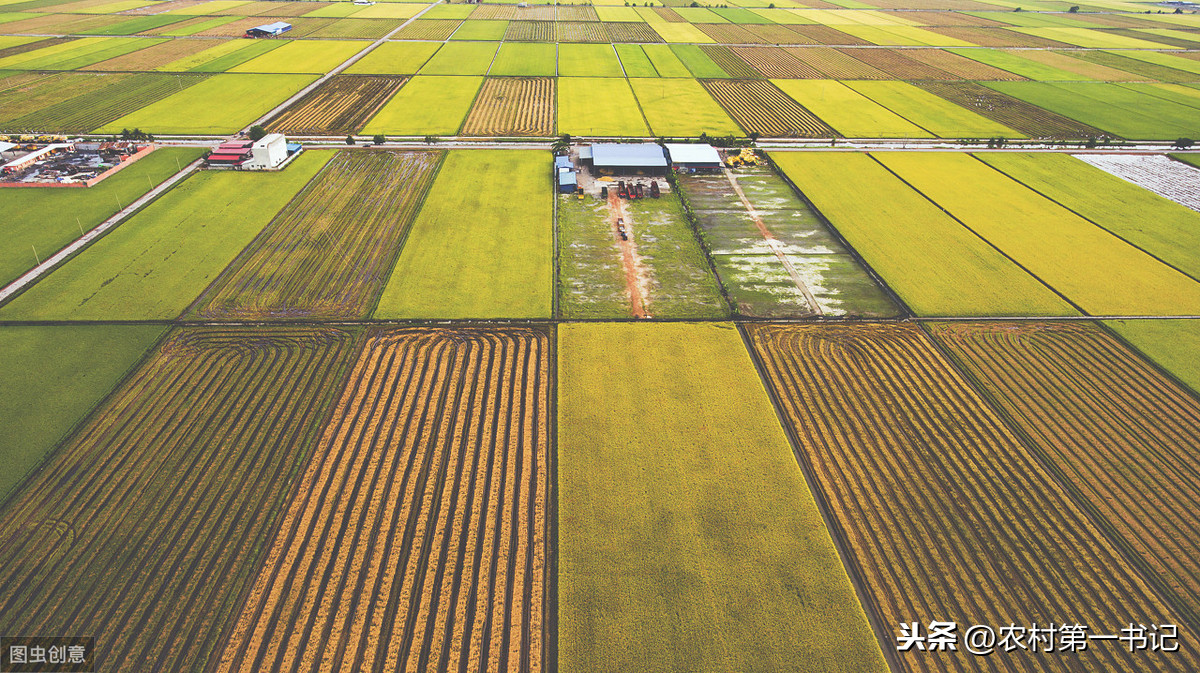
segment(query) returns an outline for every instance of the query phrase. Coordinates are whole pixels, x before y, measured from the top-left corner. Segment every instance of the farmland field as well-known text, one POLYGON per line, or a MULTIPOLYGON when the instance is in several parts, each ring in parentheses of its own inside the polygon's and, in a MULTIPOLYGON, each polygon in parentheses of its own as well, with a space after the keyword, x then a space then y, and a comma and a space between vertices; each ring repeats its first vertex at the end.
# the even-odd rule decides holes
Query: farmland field
POLYGON ((258 117, 317 78, 313 75, 218 74, 95 129, 99 133, 114 133, 126 128, 139 128, 152 133, 209 134, 231 133, 254 121, 258 117))
POLYGON ((4 214, 4 221, 0 225, 0 232, 7 244, 0 247, 0 285, 5 285, 36 265, 35 249, 43 260, 83 234, 79 231, 91 229, 141 196, 153 185, 157 185, 201 154, 200 150, 185 148, 160 148, 90 188, 84 189, 69 189, 13 188, 0 191, 0 209, 4 214))
POLYGON ((99 667, 116 670, 145 670, 158 664, 172 670, 200 669, 213 653, 262 556, 273 520, 285 501, 289 483, 317 440, 317 426, 332 402, 354 339, 348 333, 330 328, 281 329, 227 328, 180 329, 172 333, 124 386, 105 403, 0 510, 0 530, 6 531, 0 549, 0 626, 6 633, 35 631, 47 624, 96 634, 99 667))
POLYGON ((1200 136, 1200 115, 1192 108, 1107 83, 997 82, 988 82, 988 87, 1125 138, 1136 138, 1173 140, 1180 137, 1200 136))
POLYGON ((12 326, 0 328, 0 420, 7 429, 0 441, 0 503, 85 414, 105 396, 163 333, 163 327, 138 325, 77 325, 61 327, 33 326, 12 326))
POLYGON ((199 319, 326 318, 366 318, 384 286, 411 223, 440 164, 441 155, 427 152, 401 152, 363 149, 339 151, 287 205, 210 287, 198 298, 190 313, 199 319))
POLYGON ((326 81, 271 120, 265 127, 270 131, 290 134, 329 135, 351 134, 358 131, 400 88, 407 79, 403 77, 361 76, 338 75, 326 81))
POLYGON ((771 83, 763 81, 731 80, 702 80, 709 93, 738 123, 747 134, 754 133, 769 137, 815 137, 832 138, 838 135, 834 130, 783 93, 771 83))
POLYGON ((531 44, 506 42, 501 44, 489 72, 490 76, 545 76, 552 77, 557 74, 557 47, 552 44, 531 44))
POLYGON ((274 536, 214 671, 306 671, 319 664, 327 670, 376 670, 386 664, 406 670, 459 670, 472 662, 486 671, 546 671, 547 587, 550 468, 550 341, 546 333, 526 327, 489 330, 379 330, 370 334, 338 404, 274 536))
POLYGON ((362 129, 363 134, 381 133, 398 135, 457 134, 485 78, 478 77, 430 76, 420 75, 411 78, 379 111, 362 129))
POLYGON ((0 309, 0 319, 175 319, 331 157, 331 153, 307 152, 281 173, 208 172, 191 176, 90 247, 48 275, 0 309))
POLYGON ((449 152, 406 241, 374 316, 380 318, 550 318, 553 292, 552 227, 552 200, 547 152, 502 150, 462 150, 449 152), (475 182, 472 189, 461 188, 468 179, 475 182))
POLYGON ((710 136, 741 135, 739 128, 710 96, 702 86, 692 79, 644 78, 630 78, 629 83, 648 122, 652 133, 661 136, 698 136, 704 133, 710 136))
POLYGON ((441 46, 437 43, 429 42, 387 42, 382 45, 351 66, 344 72, 348 74, 385 74, 402 75, 415 74, 441 46))
POLYGON ((555 110, 554 79, 548 77, 534 78, 493 78, 486 80, 465 123, 462 131, 463 135, 504 136, 548 136, 553 134, 555 110))
POLYGON ((1200 398, 1194 397, 1152 368, 1099 327, 1089 324, 990 323, 979 324, 934 324, 930 332, 946 346, 1035 445, 1078 496, 1096 510, 1121 541, 1193 615, 1200 606, 1200 554, 1188 533, 1197 527, 1196 515, 1200 497, 1187 468, 1196 449, 1191 440, 1200 433, 1200 398))
POLYGON ((810 202, 818 209, 915 313, 927 316, 1075 315, 1079 312, 1051 290, 898 179, 870 157, 858 154, 810 154, 775 152, 772 159, 810 202))
POLYGON ((1073 139, 1084 138, 1099 138, 1106 135, 1104 131, 1049 111, 1013 97, 1008 96, 975 82, 950 82, 929 81, 914 83, 919 87, 966 109, 1033 138, 1073 139))
POLYGON ((773 170, 763 167, 745 167, 719 174, 693 174, 678 176, 687 205, 696 222, 727 296, 737 313, 745 316, 786 318, 822 316, 892 317, 900 311, 814 213, 773 170))
POLYGON ((1020 138, 1023 134, 905 82, 863 81, 845 83, 850 88, 939 137, 959 138, 982 137, 995 137, 1020 138))
MULTIPOLYGON (((1175 623, 1182 615, 1162 601, 1122 554, 918 328, 909 324, 875 325, 747 326, 799 446, 799 451, 851 552, 847 562, 861 574, 881 623, 890 628, 928 613, 956 623, 1023 624, 1061 622, 1063 613, 1074 623, 1115 625, 1175 623)), ((1067 658, 1038 656, 1021 649, 976 657, 965 651, 899 652, 907 669, 915 671, 972 670, 1114 670, 1169 671, 1200 665, 1195 647, 1169 653, 1131 652, 1116 643, 1097 642, 1067 658)))
POLYGON ((208 75, 188 74, 139 73, 115 81, 102 89, 83 95, 77 95, 5 122, 3 127, 16 131, 32 130, 69 133, 87 133, 148 105, 180 92, 203 81, 208 75))
POLYGON ((841 83, 833 80, 814 79, 810 80, 771 80, 774 84, 791 97, 798 101, 845 137, 857 138, 874 137, 897 138, 930 138, 932 134, 841 83))
POLYGON ((423 75, 483 75, 487 73, 499 46, 499 42, 447 42, 425 64, 419 72, 423 75))
POLYGON ((559 327, 559 668, 566 673, 632 670, 679 671, 845 671, 881 673, 887 669, 860 606, 737 331, 730 325, 643 324, 568 324, 559 327))
POLYGON ((230 68, 227 72, 238 73, 324 73, 340 64, 366 46, 364 42, 324 40, 294 40, 280 48, 272 50, 256 58, 230 68))
POLYGON ((1200 321, 1184 319, 1159 320, 1117 320, 1105 321, 1106 325, 1127 342, 1195 392, 1200 395, 1200 321))
POLYGON ((587 136, 646 136, 649 131, 633 93, 627 81, 620 78, 599 78, 565 77, 558 80, 558 93, 557 126, 559 132, 587 136))
POLYGON ((977 160, 962 154, 916 156, 910 153, 877 153, 876 158, 911 185, 1080 308, 1093 315, 1200 315, 1200 283, 977 160))

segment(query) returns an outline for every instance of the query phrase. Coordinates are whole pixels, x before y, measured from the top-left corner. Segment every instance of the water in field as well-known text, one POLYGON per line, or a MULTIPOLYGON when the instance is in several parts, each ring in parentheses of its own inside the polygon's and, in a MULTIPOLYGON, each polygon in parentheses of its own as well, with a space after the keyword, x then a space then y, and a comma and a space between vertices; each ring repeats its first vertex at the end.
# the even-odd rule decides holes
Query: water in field
POLYGON ((682 175, 678 181, 711 255, 717 273, 737 314, 756 317, 793 318, 822 316, 891 317, 900 312, 888 296, 789 185, 766 167, 738 168, 734 173, 735 185, 725 173, 682 175))

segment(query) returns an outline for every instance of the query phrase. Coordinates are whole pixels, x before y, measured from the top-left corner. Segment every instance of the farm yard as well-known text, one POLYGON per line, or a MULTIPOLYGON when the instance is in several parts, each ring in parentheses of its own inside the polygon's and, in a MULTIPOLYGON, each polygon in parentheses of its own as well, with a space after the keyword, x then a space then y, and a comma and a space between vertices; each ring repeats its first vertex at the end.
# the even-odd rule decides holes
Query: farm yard
POLYGON ((92 671, 224 671, 977 673, 1190 672, 1200 671, 1200 474, 1200 20, 1193 5, 1102 0, 754 0, 647 3, 211 0, 0 0, 0 670, 11 670, 24 636, 86 636, 92 671))

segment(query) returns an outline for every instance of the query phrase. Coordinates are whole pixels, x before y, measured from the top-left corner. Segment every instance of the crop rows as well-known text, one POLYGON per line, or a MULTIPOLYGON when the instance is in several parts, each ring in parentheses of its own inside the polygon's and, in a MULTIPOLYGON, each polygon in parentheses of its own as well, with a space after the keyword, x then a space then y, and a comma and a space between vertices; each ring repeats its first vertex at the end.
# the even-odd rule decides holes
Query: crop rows
POLYGON ((55 46, 73 41, 75 38, 62 37, 64 38, 52 38, 39 40, 27 43, 4 48, 0 48, 0 58, 3 58, 44 48, 55 46))
POLYGON ((0 629, 5 633, 85 633, 96 638, 99 670, 202 670, 236 610, 236 603, 258 563, 273 520, 285 502, 289 483, 318 436, 315 429, 335 396, 343 364, 351 353, 352 337, 335 329, 200 328, 176 331, 149 361, 72 437, 0 512, 0 629))
POLYGON ((614 43, 663 43, 663 38, 646 23, 620 22, 606 22, 602 25, 607 33, 607 41, 614 43))
POLYGON ((469 18, 471 19, 494 20, 511 20, 516 18, 517 8, 513 5, 489 4, 480 4, 474 8, 469 18))
POLYGON ((51 132, 80 133, 90 132, 141 108, 203 81, 209 75, 197 74, 179 74, 137 73, 128 78, 121 78, 98 90, 86 95, 78 95, 58 103, 34 111, 4 124, 7 129, 51 132))
POLYGON ((314 38, 338 38, 345 39, 349 38, 374 39, 381 38, 402 23, 397 19, 367 19, 343 18, 324 26, 319 27, 308 35, 314 38))
POLYGON ((560 21, 588 21, 593 22, 600 20, 595 10, 591 6, 565 5, 556 5, 556 19, 560 21))
POLYGON ((900 80, 954 80, 959 78, 941 69, 909 57, 897 50, 887 49, 857 49, 842 51, 867 64, 885 72, 900 80))
MULTIPOLYGON (((870 326, 822 326, 752 327, 748 330, 797 440, 801 456, 850 551, 849 561, 864 581, 869 601, 885 628, 931 619, 998 626, 1071 622, 1088 625, 1097 633, 1114 633, 1130 624, 1175 624, 1179 618, 1158 596, 916 326, 895 324, 870 326)), ((1043 656, 1023 649, 976 657, 965 651, 900 653, 905 668, 912 671, 1115 670, 1164 671, 1194 670, 1200 663, 1193 645, 1171 653, 1131 652, 1121 643, 1096 641, 1082 651, 1043 656)))
POLYGON ((734 24, 695 24, 699 29, 718 43, 738 45, 751 44, 767 44, 768 40, 749 31, 744 27, 734 24))
POLYGON ((397 330, 376 332, 368 341, 346 390, 273 540, 215 671, 387 670, 392 671, 539 671, 546 668, 547 524, 549 513, 549 340, 544 332, 517 328, 505 330, 397 330))
POLYGON ((742 79, 757 79, 761 75, 749 64, 740 58, 727 46, 715 45, 702 45, 701 51, 733 78, 742 79))
POLYGON ((958 79, 998 81, 1011 80, 1025 80, 1022 76, 940 49, 911 49, 904 52, 906 56, 953 75, 958 79))
POLYGON ((429 40, 444 41, 448 39, 461 24, 461 20, 431 19, 421 19, 413 22, 398 32, 393 38, 404 40, 429 40))
POLYGON ((768 137, 817 137, 832 138, 838 135, 835 131, 770 83, 763 81, 729 80, 701 80, 702 84, 710 94, 738 123, 748 133, 755 132, 768 137))
POLYGON ((511 21, 508 25, 504 39, 508 41, 555 42, 555 23, 551 21, 511 21))
POLYGON ((501 136, 548 136, 553 134, 555 117, 555 102, 554 79, 547 77, 532 77, 528 78, 490 78, 484 83, 462 130, 462 135, 501 136))
POLYGON ((823 74, 811 66, 794 57, 782 48, 776 47, 733 47, 732 52, 752 66, 765 77, 784 79, 815 79, 824 78, 823 74))
POLYGON ((217 45, 221 42, 217 40, 182 40, 174 39, 81 68, 80 70, 145 72, 153 70, 159 67, 217 45))
POLYGON ((1196 468, 1196 437, 1200 437, 1200 402, 1093 324, 987 324, 938 324, 932 327, 934 335, 948 346, 1086 502, 1102 516, 1126 545, 1143 561, 1193 614, 1200 612, 1200 550, 1195 546, 1200 524, 1200 472, 1196 468))
POLYGON ((192 314, 203 319, 266 318, 363 317, 369 313, 388 278, 408 228, 422 202, 442 157, 440 153, 372 150, 346 150, 338 153, 197 300, 192 314))
POLYGON ((809 41, 795 31, 784 25, 770 24, 747 24, 742 26, 746 31, 765 40, 767 44, 779 44, 783 45, 804 44, 809 41))
POLYGON ((516 20, 547 21, 552 22, 556 20, 556 7, 549 5, 534 5, 526 7, 518 7, 515 14, 512 18, 516 20))
POLYGON ((554 41, 563 42, 590 43, 608 43, 609 39, 604 25, 600 22, 558 22, 554 23, 555 31, 554 41))
POLYGON ((356 133, 400 88, 407 79, 402 77, 338 75, 326 81, 269 122, 267 129, 290 134, 315 135, 356 133))
POLYGON ((1012 97, 1000 93, 974 82, 951 82, 928 81, 915 83, 915 85, 949 101, 1006 126, 1035 138, 1046 138, 1061 139, 1099 137, 1108 135, 1103 131, 1012 97))
POLYGON ((887 80, 892 78, 889 74, 859 60, 852 55, 855 50, 840 50, 828 47, 795 47, 784 50, 829 78, 847 80, 887 80))
POLYGON ((869 46, 873 44, 866 40, 824 25, 795 25, 788 28, 806 40, 800 44, 851 46, 869 46))

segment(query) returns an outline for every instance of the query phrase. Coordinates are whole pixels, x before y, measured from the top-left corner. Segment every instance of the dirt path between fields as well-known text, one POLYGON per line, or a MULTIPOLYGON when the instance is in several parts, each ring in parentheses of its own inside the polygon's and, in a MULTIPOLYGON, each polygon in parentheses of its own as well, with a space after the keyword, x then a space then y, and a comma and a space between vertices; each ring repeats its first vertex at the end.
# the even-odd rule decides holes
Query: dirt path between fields
POLYGON ((609 221, 612 234, 622 254, 622 261, 632 315, 636 318, 644 318, 649 317, 645 309, 646 297, 646 271, 637 252, 636 245, 629 236, 631 220, 615 187, 610 186, 608 193, 609 221), (618 220, 624 221, 628 240, 622 240, 618 228, 618 220))
POLYGON ((817 315, 823 315, 823 311, 807 286, 801 278, 792 263, 787 257, 780 242, 766 226, 758 212, 753 207, 741 188, 734 174, 727 168, 723 168, 725 175, 762 236, 788 273, 796 287, 801 291, 813 312, 817 315))

